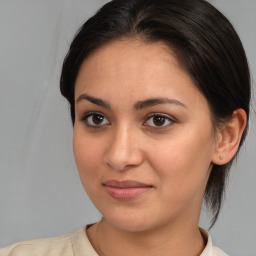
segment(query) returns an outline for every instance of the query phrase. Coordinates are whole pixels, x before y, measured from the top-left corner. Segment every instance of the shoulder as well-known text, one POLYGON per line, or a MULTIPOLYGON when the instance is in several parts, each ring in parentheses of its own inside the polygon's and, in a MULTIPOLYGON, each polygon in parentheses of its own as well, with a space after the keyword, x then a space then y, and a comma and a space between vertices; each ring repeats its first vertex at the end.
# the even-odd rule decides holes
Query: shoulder
POLYGON ((98 255, 92 246, 87 236, 86 229, 92 225, 92 223, 74 232, 70 233, 60 236, 50 238, 40 239, 22 242, 17 243, 5 248, 0 249, 0 256, 82 256, 87 255, 94 256, 98 256, 98 255))
POLYGON ((223 251, 217 247, 215 246, 213 246, 213 256, 228 256, 228 254, 227 254, 223 251))
POLYGON ((22 242, 17 243, 9 246, 2 249, 0 249, 0 256, 24 256, 24 255, 28 256, 32 255, 34 256, 38 255, 43 256, 55 256, 59 255, 64 256, 69 256, 73 255, 72 242, 72 238, 76 232, 73 232, 68 234, 60 236, 49 238, 40 239, 22 242))

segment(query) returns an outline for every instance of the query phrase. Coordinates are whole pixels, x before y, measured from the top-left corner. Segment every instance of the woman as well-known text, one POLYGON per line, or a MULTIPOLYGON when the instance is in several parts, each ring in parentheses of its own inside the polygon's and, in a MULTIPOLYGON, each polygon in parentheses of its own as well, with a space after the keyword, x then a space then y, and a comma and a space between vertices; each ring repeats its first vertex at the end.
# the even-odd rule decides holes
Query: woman
POLYGON ((247 61, 241 42, 229 21, 210 4, 202 0, 115 0, 108 3, 95 15, 84 24, 74 39, 63 65, 60 87, 62 95, 70 102, 71 116, 74 127, 74 154, 82 184, 92 201, 102 214, 102 221, 61 237, 18 243, 0 251, 0 255, 97 255, 101 256, 130 255, 202 255, 226 255, 223 251, 213 246, 209 234, 198 225, 203 198, 213 214, 212 226, 216 222, 221 206, 227 175, 232 162, 244 140, 248 125, 250 93, 250 79, 247 61))

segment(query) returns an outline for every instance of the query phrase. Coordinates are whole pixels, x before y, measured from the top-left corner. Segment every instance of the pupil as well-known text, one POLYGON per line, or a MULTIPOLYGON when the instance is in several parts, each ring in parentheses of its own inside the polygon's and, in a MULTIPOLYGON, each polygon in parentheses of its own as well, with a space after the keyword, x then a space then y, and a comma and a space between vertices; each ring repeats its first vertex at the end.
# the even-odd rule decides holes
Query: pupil
POLYGON ((165 122, 165 117, 157 116, 156 115, 153 119, 154 124, 157 126, 162 126, 165 122))
POLYGON ((93 119, 92 117, 93 121, 93 123, 96 124, 100 124, 104 121, 103 120, 104 117, 100 115, 93 115, 93 119))

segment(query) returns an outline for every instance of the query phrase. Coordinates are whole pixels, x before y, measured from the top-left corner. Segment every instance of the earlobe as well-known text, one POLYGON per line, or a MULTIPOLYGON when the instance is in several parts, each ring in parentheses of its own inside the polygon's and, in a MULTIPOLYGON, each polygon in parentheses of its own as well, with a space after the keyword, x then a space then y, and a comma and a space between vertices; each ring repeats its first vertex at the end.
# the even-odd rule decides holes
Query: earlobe
POLYGON ((212 160, 213 163, 218 165, 222 165, 227 163, 230 162, 235 155, 239 147, 240 142, 247 123, 247 116, 246 112, 242 109, 241 108, 234 111, 230 120, 223 124, 222 128, 218 131, 218 134, 216 142, 216 146, 214 154, 212 160))

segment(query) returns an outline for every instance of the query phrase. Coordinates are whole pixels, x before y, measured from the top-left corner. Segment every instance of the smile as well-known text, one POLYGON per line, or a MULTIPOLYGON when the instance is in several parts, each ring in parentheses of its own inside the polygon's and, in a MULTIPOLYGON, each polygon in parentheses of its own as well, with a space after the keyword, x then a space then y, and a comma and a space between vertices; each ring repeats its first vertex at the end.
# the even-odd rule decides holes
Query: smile
POLYGON ((108 194, 113 198, 117 200, 124 201, 126 201, 138 198, 141 195, 152 189, 152 186, 135 181, 125 180, 127 181, 121 181, 112 180, 102 183, 105 187, 108 194))

